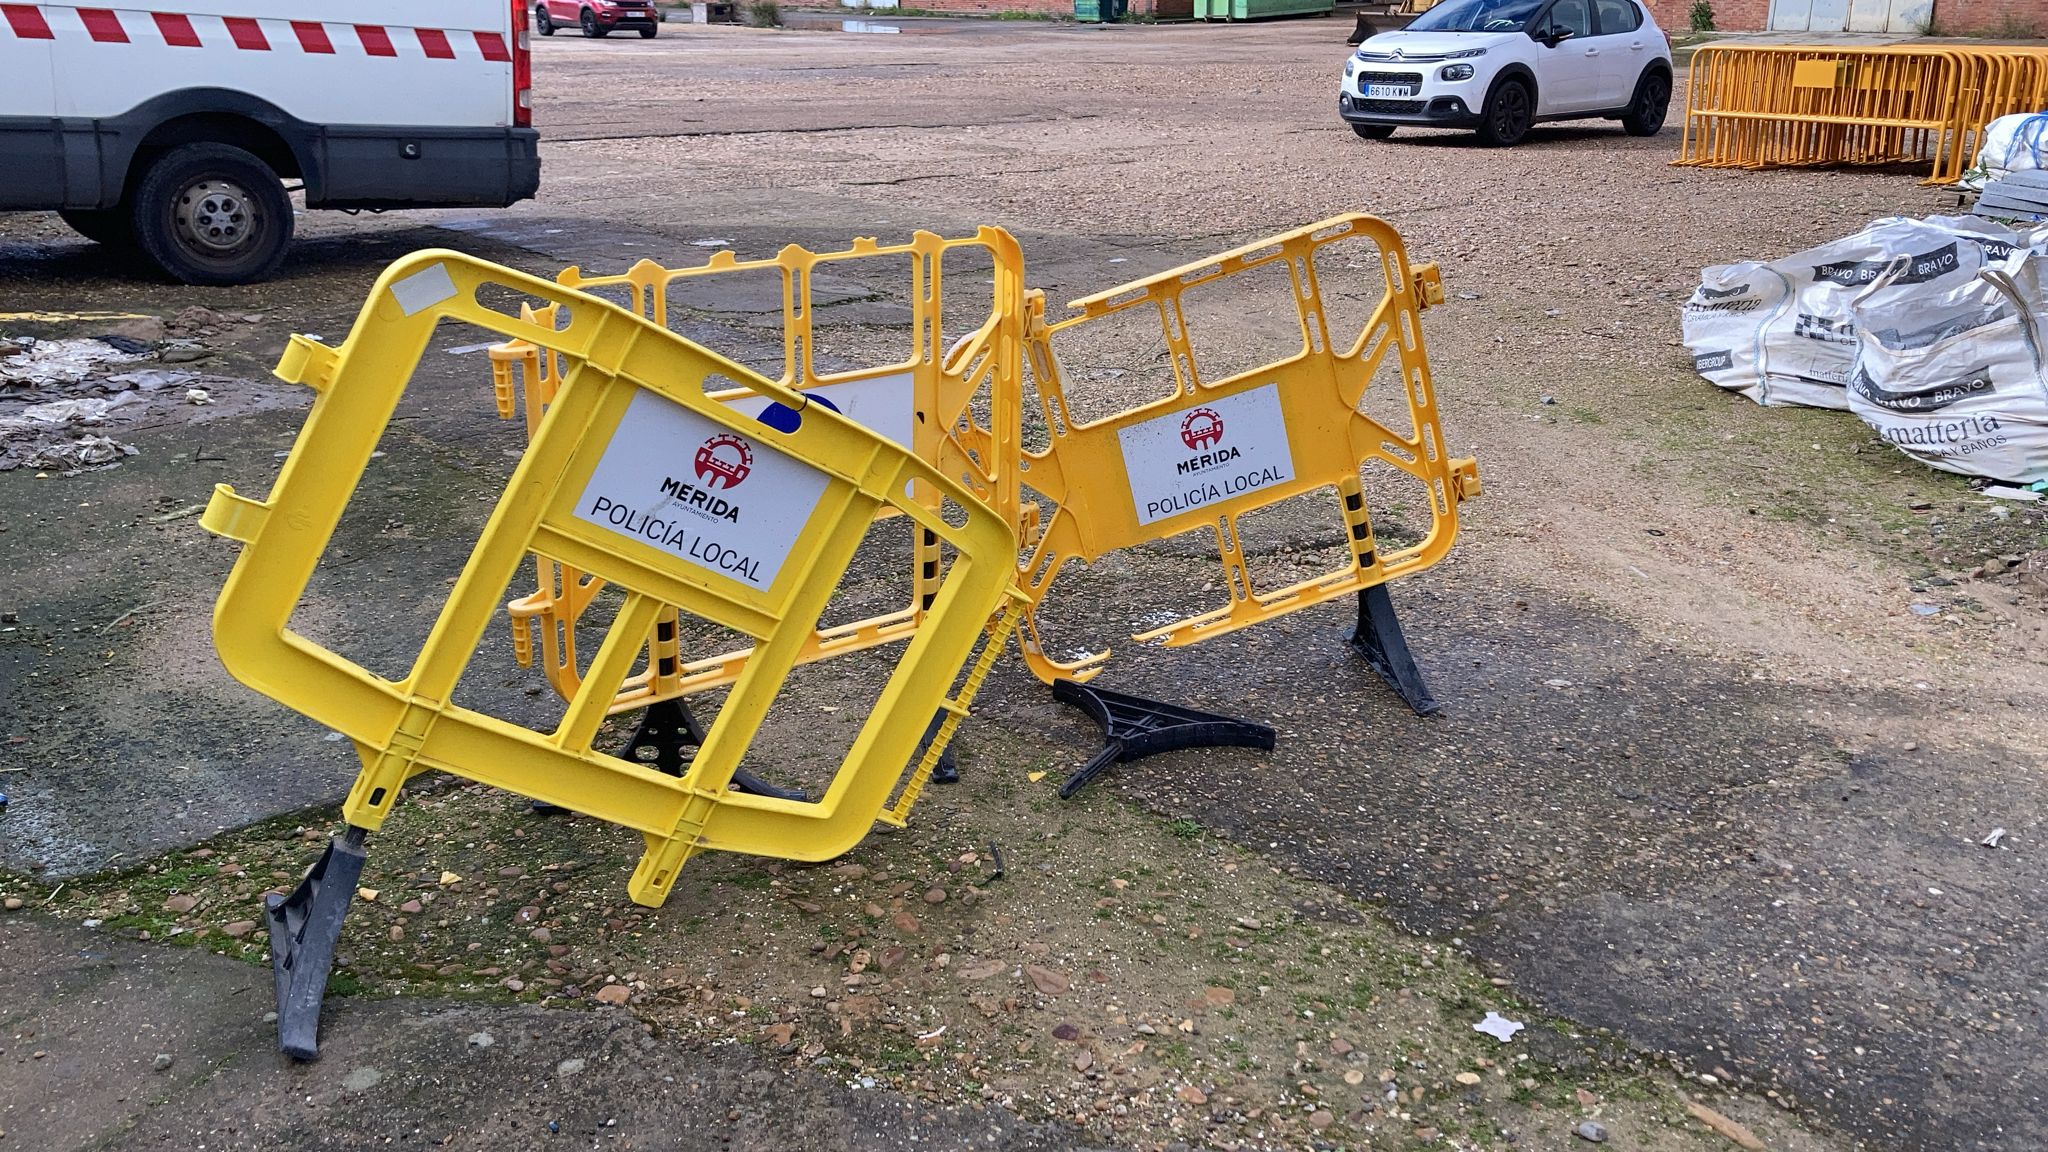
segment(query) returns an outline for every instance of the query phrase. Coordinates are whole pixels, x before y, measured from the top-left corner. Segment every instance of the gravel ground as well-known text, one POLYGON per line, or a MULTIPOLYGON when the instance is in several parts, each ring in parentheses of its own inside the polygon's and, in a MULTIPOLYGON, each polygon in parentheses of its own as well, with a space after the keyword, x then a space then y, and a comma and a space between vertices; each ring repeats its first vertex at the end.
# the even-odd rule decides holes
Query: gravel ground
MULTIPOLYGON (((1275 722, 1283 741, 1271 759, 1180 754, 1118 769, 1111 788, 1137 806, 1217 831, 1300 878, 1378 905, 1400 926, 1512 983, 1534 1005, 1780 1103, 1875 1149, 2024 1149, 2048 1144, 2042 1039, 2041 593, 2003 559, 2043 547, 2041 514, 1999 506, 1898 456, 1842 414, 1754 409, 1693 377, 1677 340, 1676 308, 1703 265, 1798 250, 1884 214, 1938 211, 1945 201, 1904 172, 1713 172, 1668 168, 1677 132, 1637 141, 1604 124, 1545 126, 1522 149, 1487 152, 1460 134, 1404 131, 1384 145, 1355 140, 1329 108, 1344 28, 1308 21, 1232 29, 992 27, 897 37, 667 28, 660 41, 539 41, 544 197, 503 213, 306 219, 309 236, 277 285, 205 294, 209 306, 275 318, 222 344, 218 363, 254 377, 290 327, 339 333, 381 263, 409 247, 452 243, 535 270, 612 271, 642 256, 690 263, 710 238, 758 256, 787 244, 1002 224, 1022 239, 1030 281, 1056 302, 1344 210, 1377 212, 1442 269, 1450 302, 1424 319, 1453 451, 1478 455, 1486 485, 1452 561, 1395 591, 1446 717, 1415 721, 1370 680, 1343 646, 1344 613, 1330 608, 1182 653, 1121 642, 1149 612, 1204 604, 1214 565, 1180 544, 1139 549, 1062 582, 1061 647, 1121 646, 1106 683, 1275 722)), ((132 861, 262 815, 332 798, 346 777, 313 734, 220 680, 203 648, 204 610, 228 557, 187 522, 148 523, 223 478, 255 491, 294 428, 291 412, 257 408, 218 446, 159 429, 122 468, 66 481, 0 477, 19 629, 0 638, 13 797, 0 860, 75 872, 122 852, 132 861)), ((44 217, 0 220, 0 291, 38 307, 174 312, 199 294, 134 283, 44 217)), ((491 418, 462 398, 478 366, 442 357, 414 429, 433 484, 474 487, 500 446, 491 418)), ((1078 764, 1091 737, 1008 665, 982 694, 979 724, 1018 740, 1050 733, 1078 764)), ((436 519, 423 482, 370 495, 365 512, 403 524, 386 567, 447 566, 465 517, 436 519)), ((1226 298, 1195 338, 1255 360, 1272 334, 1249 305, 1226 298)), ((1313 563, 1326 525, 1288 512, 1272 528, 1313 563)), ((357 626, 341 584, 333 627, 395 657, 403 645, 357 626)))

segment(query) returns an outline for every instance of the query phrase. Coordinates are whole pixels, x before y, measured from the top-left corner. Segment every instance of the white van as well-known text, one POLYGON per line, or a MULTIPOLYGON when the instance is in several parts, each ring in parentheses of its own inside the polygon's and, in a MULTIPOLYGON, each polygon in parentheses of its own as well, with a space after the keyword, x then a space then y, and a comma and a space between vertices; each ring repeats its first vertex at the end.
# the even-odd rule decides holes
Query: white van
POLYGON ((292 236, 293 215, 284 180, 297 181, 310 208, 505 206, 536 194, 539 178, 537 134, 531 129, 526 0, 358 0, 344 8, 312 0, 144 0, 140 6, 101 8, 0 1, 0 209, 56 209, 73 229, 102 244, 133 246, 175 278, 193 284, 232 284, 261 279, 276 269, 292 236))

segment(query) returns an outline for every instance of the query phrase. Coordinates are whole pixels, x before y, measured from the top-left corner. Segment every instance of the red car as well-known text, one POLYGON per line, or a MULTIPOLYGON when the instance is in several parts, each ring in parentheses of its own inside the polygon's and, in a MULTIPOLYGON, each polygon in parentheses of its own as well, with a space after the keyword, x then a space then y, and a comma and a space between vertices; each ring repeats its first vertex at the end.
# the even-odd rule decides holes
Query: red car
POLYGON ((538 0, 534 8, 535 26, 542 35, 552 36, 558 27, 575 26, 588 38, 601 38, 614 30, 637 29, 641 38, 650 39, 656 37, 661 17, 651 0, 538 0))

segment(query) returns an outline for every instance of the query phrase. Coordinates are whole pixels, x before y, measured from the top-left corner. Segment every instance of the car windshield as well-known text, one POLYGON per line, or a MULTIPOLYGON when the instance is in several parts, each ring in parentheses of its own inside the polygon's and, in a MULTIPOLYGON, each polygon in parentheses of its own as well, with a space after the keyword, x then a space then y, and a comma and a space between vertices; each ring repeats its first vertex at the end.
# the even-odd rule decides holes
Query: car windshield
POLYGON ((1407 26, 1406 31, 1465 32, 1499 33, 1523 31, 1544 0, 1445 0, 1419 17, 1407 26))

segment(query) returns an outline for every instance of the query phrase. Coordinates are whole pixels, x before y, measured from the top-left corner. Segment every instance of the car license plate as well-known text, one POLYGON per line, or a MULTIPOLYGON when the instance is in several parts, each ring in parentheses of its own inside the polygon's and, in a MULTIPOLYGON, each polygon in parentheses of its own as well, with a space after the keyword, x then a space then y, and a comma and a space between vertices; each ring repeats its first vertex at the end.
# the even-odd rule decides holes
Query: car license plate
POLYGON ((1414 89, 1406 85, 1383 85, 1376 84, 1367 86, 1366 94, 1368 98, 1379 99, 1403 99, 1411 97, 1414 93, 1414 89))

